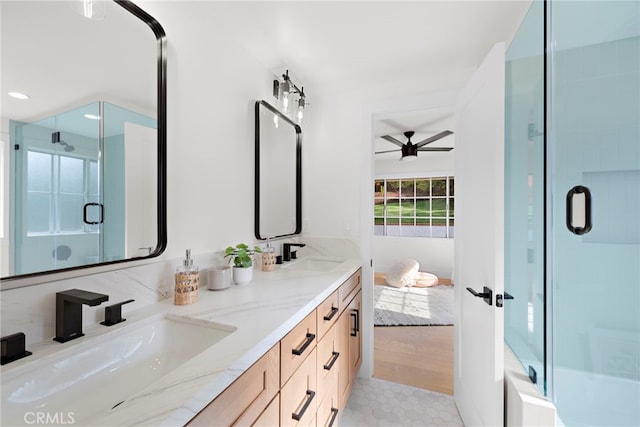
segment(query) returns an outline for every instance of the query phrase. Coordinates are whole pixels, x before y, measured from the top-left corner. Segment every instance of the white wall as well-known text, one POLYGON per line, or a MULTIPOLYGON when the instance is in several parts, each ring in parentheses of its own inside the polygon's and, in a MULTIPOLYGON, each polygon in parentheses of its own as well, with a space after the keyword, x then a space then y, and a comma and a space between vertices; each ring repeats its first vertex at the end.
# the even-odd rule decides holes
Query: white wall
MULTIPOLYGON (((168 145, 168 246, 162 258, 167 259, 183 256, 185 248, 191 248, 194 254, 217 250, 242 241, 248 243, 253 242, 254 204, 254 102, 262 98, 271 101, 273 74, 213 24, 211 15, 217 9, 210 2, 189 2, 187 7, 176 2, 149 2, 140 3, 142 7, 160 22, 167 33, 168 47, 168 145)), ((305 124, 312 122, 314 114, 308 113, 305 124)), ((314 89, 305 84, 305 91, 313 95, 314 89)))

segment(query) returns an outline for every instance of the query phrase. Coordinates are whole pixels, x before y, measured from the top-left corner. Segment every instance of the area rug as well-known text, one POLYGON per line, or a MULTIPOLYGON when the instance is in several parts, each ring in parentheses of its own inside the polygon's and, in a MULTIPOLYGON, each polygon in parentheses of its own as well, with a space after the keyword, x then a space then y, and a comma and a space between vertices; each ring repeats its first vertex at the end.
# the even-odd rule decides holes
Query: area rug
POLYGON ((453 286, 442 285, 426 288, 419 288, 407 287, 399 288, 377 285, 374 289, 374 326, 416 326, 439 325, 452 325, 454 321, 454 303, 453 286))

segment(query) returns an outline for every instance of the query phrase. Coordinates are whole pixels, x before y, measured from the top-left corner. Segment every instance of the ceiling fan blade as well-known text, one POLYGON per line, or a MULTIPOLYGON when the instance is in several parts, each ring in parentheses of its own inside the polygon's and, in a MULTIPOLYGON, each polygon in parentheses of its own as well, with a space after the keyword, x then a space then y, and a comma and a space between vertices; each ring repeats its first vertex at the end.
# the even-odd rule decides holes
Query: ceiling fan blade
POLYGON ((386 150, 388 151, 383 151, 375 152, 375 154, 389 153, 394 152, 398 152, 402 150, 386 150))
POLYGON ((383 135, 385 136, 381 136, 381 138, 386 140, 392 143, 401 147, 404 145, 402 142, 388 135, 383 135))
POLYGON ((418 148, 418 151, 422 151, 439 152, 447 152, 453 150, 453 147, 421 147, 423 148, 418 148))
POLYGON ((425 145, 438 140, 447 136, 451 134, 453 134, 453 132, 449 130, 446 130, 426 139, 415 144, 419 147, 421 147, 425 145))

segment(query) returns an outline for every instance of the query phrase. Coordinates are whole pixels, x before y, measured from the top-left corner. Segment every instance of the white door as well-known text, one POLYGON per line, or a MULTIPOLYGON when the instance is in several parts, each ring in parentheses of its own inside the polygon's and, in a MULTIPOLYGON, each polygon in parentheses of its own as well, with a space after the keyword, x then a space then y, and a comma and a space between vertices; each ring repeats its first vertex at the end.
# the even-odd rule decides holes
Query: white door
POLYGON ((456 224, 454 272, 456 313, 454 332, 454 397, 465 426, 503 426, 503 308, 496 308, 496 296, 503 293, 504 153, 504 43, 498 43, 492 49, 459 96, 456 107, 455 167, 456 171, 456 224), (474 296, 467 288, 481 295, 485 287, 491 290, 491 297, 474 296))

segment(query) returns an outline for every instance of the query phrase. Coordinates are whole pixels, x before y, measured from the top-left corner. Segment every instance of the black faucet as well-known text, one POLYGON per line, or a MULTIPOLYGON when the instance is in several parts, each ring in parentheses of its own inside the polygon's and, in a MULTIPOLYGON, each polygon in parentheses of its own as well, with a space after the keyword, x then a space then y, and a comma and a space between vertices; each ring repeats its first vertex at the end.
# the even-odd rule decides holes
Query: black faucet
POLYGON ((96 306, 110 299, 107 295, 76 289, 72 289, 56 293, 56 335, 54 341, 63 343, 83 336, 82 329, 82 305, 96 306))
POLYGON ((129 300, 118 303, 105 307, 105 320, 99 323, 106 326, 112 326, 119 323, 126 321, 126 319, 122 318, 122 305, 134 302, 134 299, 129 300))
POLYGON ((290 261, 291 259, 291 247, 293 246, 298 247, 302 247, 307 246, 303 243, 283 243, 283 261, 290 261))
POLYGON ((0 364, 3 365, 25 357, 31 355, 32 353, 25 350, 25 344, 26 338, 24 332, 20 332, 0 338, 1 346, 1 353, 0 364))

